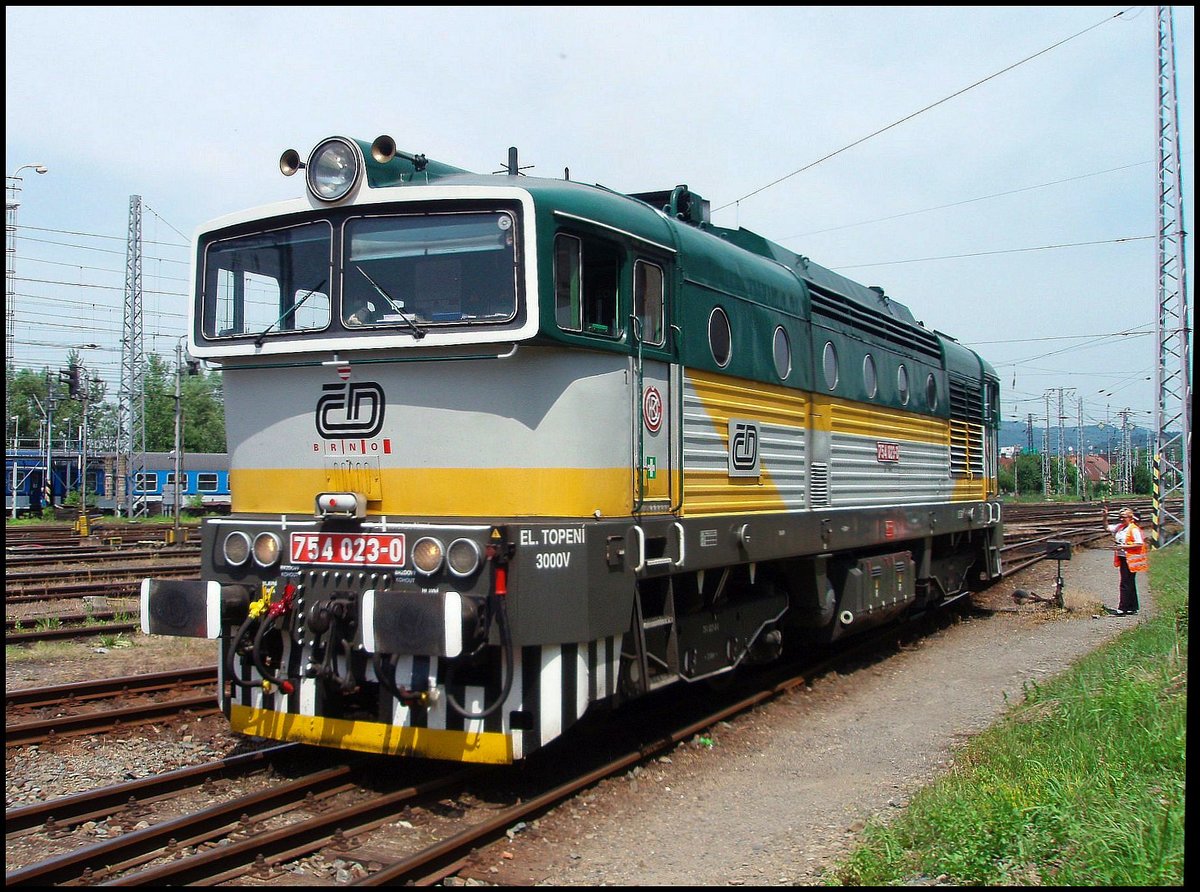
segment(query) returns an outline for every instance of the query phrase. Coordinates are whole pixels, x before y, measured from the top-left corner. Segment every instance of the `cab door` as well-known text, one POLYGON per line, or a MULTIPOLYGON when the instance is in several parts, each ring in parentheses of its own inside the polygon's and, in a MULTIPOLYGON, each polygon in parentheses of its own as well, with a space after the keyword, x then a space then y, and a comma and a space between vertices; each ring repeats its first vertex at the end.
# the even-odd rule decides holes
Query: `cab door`
POLYGON ((679 392, 678 365, 672 359, 673 340, 669 326, 668 287, 668 269, 666 264, 656 259, 640 257, 634 261, 632 332, 634 343, 632 396, 635 401, 632 413, 633 514, 637 515, 668 514, 676 510, 679 504, 678 447, 679 423, 676 412, 679 392))

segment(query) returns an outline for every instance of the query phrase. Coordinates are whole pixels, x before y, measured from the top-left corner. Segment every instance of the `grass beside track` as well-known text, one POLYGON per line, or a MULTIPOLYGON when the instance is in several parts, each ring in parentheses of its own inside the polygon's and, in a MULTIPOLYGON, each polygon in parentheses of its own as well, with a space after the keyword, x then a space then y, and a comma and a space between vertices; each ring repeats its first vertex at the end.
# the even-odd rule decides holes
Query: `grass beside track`
POLYGON ((1181 543, 1151 554, 1150 581, 1157 612, 1045 684, 1028 684, 1023 702, 1012 707, 1002 722, 972 740, 958 755, 950 775, 916 795, 905 813, 887 824, 874 823, 866 829, 865 842, 834 871, 829 885, 910 885, 914 884, 1136 886, 1181 885, 1184 877, 1188 596, 1189 553, 1181 543))

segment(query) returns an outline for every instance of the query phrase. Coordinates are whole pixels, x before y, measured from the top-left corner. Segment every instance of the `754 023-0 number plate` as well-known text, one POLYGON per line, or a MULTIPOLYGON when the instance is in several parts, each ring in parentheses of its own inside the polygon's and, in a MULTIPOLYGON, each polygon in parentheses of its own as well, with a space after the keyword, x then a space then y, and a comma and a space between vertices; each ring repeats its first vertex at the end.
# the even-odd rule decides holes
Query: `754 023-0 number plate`
POLYGON ((405 561, 405 534, 371 534, 309 533, 293 532, 290 537, 291 562, 302 564, 323 564, 365 566, 403 566, 405 561))

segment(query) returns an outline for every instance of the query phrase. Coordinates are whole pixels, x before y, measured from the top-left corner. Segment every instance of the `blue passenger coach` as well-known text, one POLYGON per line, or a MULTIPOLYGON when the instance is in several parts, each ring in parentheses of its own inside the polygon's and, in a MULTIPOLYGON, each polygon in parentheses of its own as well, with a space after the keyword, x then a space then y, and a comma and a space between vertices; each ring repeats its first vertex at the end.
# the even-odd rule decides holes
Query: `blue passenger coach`
MULTIPOLYGON (((38 513, 48 506, 64 506, 71 494, 79 492, 81 455, 71 452, 52 453, 50 475, 46 474, 46 455, 44 450, 33 448, 11 448, 6 451, 5 486, 5 513, 11 517, 14 506, 19 515, 38 513)), ((199 497, 203 508, 221 510, 229 508, 229 461, 226 453, 184 453, 181 470, 183 504, 192 506, 199 497)), ((136 507, 145 512, 170 511, 174 503, 171 497, 175 479, 175 458, 169 453, 146 453, 143 468, 135 474, 131 491, 136 507)), ((88 455, 86 472, 87 504, 89 510, 112 512, 116 510, 123 487, 113 485, 118 479, 118 454, 108 451, 88 455)))

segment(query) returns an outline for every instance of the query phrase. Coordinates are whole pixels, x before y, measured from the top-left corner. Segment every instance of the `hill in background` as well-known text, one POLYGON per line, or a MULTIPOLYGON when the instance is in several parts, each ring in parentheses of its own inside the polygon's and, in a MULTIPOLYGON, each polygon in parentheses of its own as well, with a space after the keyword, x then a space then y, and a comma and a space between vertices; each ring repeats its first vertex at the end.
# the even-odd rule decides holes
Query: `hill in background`
MULTIPOLYGON (((1121 450, 1122 434, 1120 427, 1116 425, 1090 425, 1083 428, 1084 449, 1088 452, 1117 455, 1121 450)), ((1029 452, 1030 438, 1028 425, 1021 421, 1005 421, 1001 424, 999 445, 1001 449, 1016 446, 1029 452)), ((1134 425, 1130 430, 1131 443, 1134 449, 1143 449, 1153 445, 1155 438, 1154 431, 1134 425)), ((1062 432, 1066 450, 1072 453, 1079 443, 1079 427, 1065 422, 1062 432)), ((1032 433, 1033 451, 1041 451, 1045 427, 1034 425, 1032 433)), ((1058 451, 1059 428, 1055 427, 1049 431, 1050 452, 1055 455, 1058 451)))

